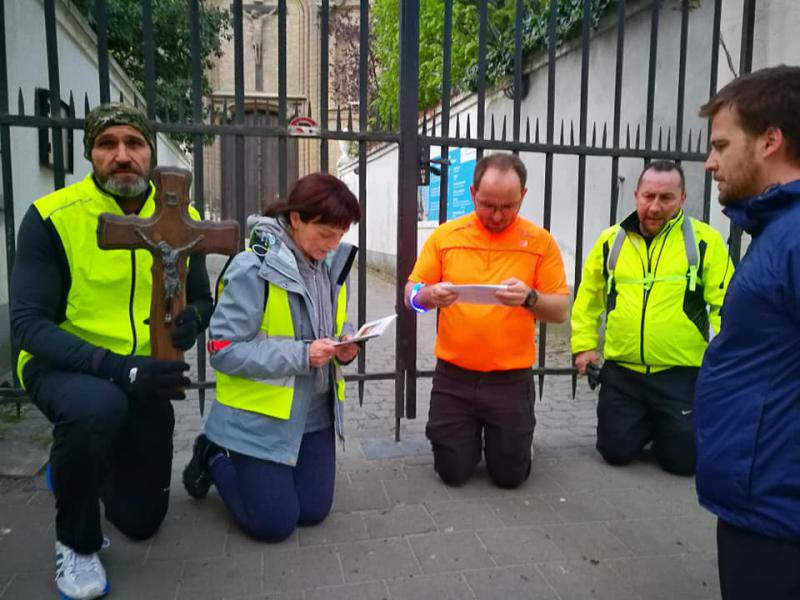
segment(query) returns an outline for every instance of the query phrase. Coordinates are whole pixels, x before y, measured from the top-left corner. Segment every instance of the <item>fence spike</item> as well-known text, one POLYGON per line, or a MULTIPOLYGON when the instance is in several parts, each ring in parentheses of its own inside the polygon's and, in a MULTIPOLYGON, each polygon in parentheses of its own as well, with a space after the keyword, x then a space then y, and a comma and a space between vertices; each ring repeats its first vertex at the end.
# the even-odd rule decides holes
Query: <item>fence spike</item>
POLYGON ((223 123, 228 120, 229 113, 228 104, 228 99, 224 97, 223 101, 222 114, 223 123))
POLYGON ((596 122, 594 122, 593 125, 591 146, 595 147, 596 145, 596 122))
POLYGON ((698 133, 697 140, 697 153, 701 153, 701 141, 703 137, 702 132, 702 127, 701 129, 698 133))
POLYGON ((640 147, 640 124, 637 124, 637 127, 635 137, 635 148, 638 150, 640 147))
POLYGON ((659 126, 659 129, 658 142, 657 148, 660 152, 662 149, 662 135, 663 131, 661 126, 659 126))
POLYGON ((691 127, 688 132, 688 138, 687 145, 687 149, 691 150, 692 144, 692 137, 693 133, 691 127))
POLYGON ((120 103, 124 103, 124 97, 122 92, 120 89, 119 97, 119 101, 120 103))
POLYGON ((492 114, 491 119, 490 136, 490 138, 493 142, 495 139, 495 125, 494 114, 492 114))
POLYGON ((530 125, 530 121, 529 117, 526 117, 526 132, 525 139, 526 143, 530 143, 531 139, 530 136, 531 130, 530 125))
POLYGON ((501 137, 501 141, 506 141, 507 122, 507 118, 504 114, 503 120, 501 137))
POLYGON ((178 122, 182 123, 184 122, 185 110, 184 102, 180 99, 178 103, 177 114, 178 122))
POLYGON ((669 153, 671 150, 671 128, 668 128, 667 140, 666 145, 666 149, 669 153))
POLYGON ((537 116, 535 124, 535 143, 539 143, 540 139, 540 126, 539 119, 537 116))
POLYGON ((360 407, 363 406, 363 402, 365 393, 365 383, 362 379, 358 383, 359 405, 360 407))
POLYGON ((422 131, 422 135, 427 135, 428 117, 428 112, 426 109, 424 112, 423 110, 422 131))
POLYGON ((348 106, 348 131, 353 131, 352 110, 350 106, 348 106))
POLYGON ((607 123, 604 122, 603 126, 602 139, 602 147, 606 149, 607 141, 607 123))
MULTIPOLYGON (((376 111, 376 116, 373 131, 381 131, 382 127, 382 123, 380 110, 376 111)), ((426 126, 425 117, 423 117, 423 135, 425 135, 425 128, 426 126)))
POLYGON ((572 393, 572 399, 574 400, 576 396, 577 384, 577 382, 578 378, 577 373, 573 373, 571 377, 572 393))
POLYGON ((456 123, 455 136, 456 138, 460 138, 460 115, 456 115, 456 123))
POLYGON ((341 110, 340 105, 337 104, 336 121, 336 129, 337 131, 341 131, 341 110))
POLYGON ((436 135, 436 113, 434 112, 432 116, 432 124, 431 128, 433 136, 434 135, 436 135))
POLYGON ((630 133, 630 123, 626 124, 626 148, 629 149, 631 148, 630 133))
POLYGON ((560 132, 560 145, 564 146, 564 121, 562 117, 561 121, 560 132))
POLYGON ((572 119, 570 122, 570 145, 573 146, 575 145, 574 136, 574 122, 572 119))
MULTIPOLYGON (((387 132, 392 130, 393 116, 392 112, 392 108, 390 105, 388 112, 387 132)), ((435 115, 434 113, 433 122, 433 129, 435 129, 435 115)))
POLYGON ((21 87, 20 87, 18 91, 18 115, 21 116, 25 116, 24 99, 23 93, 21 87))
POLYGON ((88 93, 85 92, 84 97, 84 116, 88 114, 91 110, 89 101, 88 97, 88 93))
POLYGON ((307 115, 311 120, 312 116, 312 105, 310 101, 310 99, 307 103, 307 115))
MULTIPOLYGON (((539 323, 539 337, 538 341, 539 345, 539 366, 543 368, 546 366, 546 353, 547 331, 547 327, 546 323, 539 323)), ((541 372, 538 376, 539 399, 543 398, 543 392, 544 374, 541 372)))
POLYGON ((466 138, 469 139, 471 138, 471 127, 470 116, 468 112, 467 116, 466 125, 466 138))
POLYGON ((69 109, 69 117, 74 117, 75 113, 75 107, 73 93, 74 92, 70 91, 69 100, 69 105, 68 103, 69 109))

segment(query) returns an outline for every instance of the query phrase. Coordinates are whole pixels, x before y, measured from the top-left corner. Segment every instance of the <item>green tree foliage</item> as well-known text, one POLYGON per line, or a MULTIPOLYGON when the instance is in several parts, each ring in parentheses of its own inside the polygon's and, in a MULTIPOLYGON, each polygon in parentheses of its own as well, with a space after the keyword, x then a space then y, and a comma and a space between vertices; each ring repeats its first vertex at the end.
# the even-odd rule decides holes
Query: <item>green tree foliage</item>
MULTIPOLYGON (((384 120, 389 111, 397 116, 398 96, 399 49, 398 35, 399 21, 399 0, 373 0, 371 7, 371 25, 374 37, 374 53, 379 64, 377 92, 371 96, 370 109, 372 115, 380 114, 384 120)), ((419 85, 419 109, 434 107, 441 99, 443 49, 443 0, 420 0, 419 85)), ((454 0, 451 69, 452 93, 473 91, 477 88, 478 38, 478 0, 454 0)), ((488 0, 487 71, 487 85, 506 86, 513 74, 516 0, 488 0)), ((525 59, 547 48, 550 0, 523 0, 523 55, 525 59)), ((557 39, 560 44, 580 34, 583 16, 583 0, 558 0, 556 21, 557 39)), ((592 27, 617 4, 617 0, 591 0, 592 27)))
MULTIPOLYGON (((189 9, 187 0, 153 0, 154 54, 156 77, 156 113, 161 119, 174 118, 181 112, 190 120, 192 114, 191 77, 191 55, 189 9)), ((107 0, 108 26, 108 43, 110 53, 136 85, 140 92, 144 92, 144 56, 142 22, 142 2, 138 0, 107 0)), ((221 56, 221 42, 230 36, 228 11, 209 7, 200 2, 201 44, 201 59, 204 72, 212 66, 212 58, 221 56)), ((74 4, 87 19, 92 27, 96 27, 95 14, 95 0, 73 0, 74 4)), ((210 93, 210 85, 204 73, 202 84, 203 95, 210 93)))

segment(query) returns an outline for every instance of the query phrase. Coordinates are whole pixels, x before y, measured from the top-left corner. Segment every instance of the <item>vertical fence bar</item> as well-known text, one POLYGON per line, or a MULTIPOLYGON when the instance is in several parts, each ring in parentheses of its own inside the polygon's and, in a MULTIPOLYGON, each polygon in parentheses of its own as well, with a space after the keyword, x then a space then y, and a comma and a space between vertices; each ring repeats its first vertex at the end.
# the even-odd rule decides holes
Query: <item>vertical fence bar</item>
MULTIPOLYGON (((554 141, 556 65, 558 0, 550 0, 548 24, 548 73, 546 139, 548 145, 552 145, 554 141)), ((545 167, 544 188, 543 227, 549 231, 551 226, 552 214, 553 174, 553 153, 548 151, 545 155, 545 167)), ((547 324, 539 321, 538 365, 543 368, 546 364, 546 354, 547 324)), ((538 378, 540 399, 543 391, 544 375, 540 374, 538 378)))
POLYGON ((682 146, 683 133, 684 113, 686 78, 686 67, 688 38, 689 4, 689 0, 682 0, 681 15, 680 51, 679 62, 678 85, 678 94, 676 108, 676 150, 680 150, 682 146))
POLYGON ((278 0, 278 124, 282 131, 278 140, 278 185, 280 197, 284 200, 287 196, 288 181, 287 140, 286 134, 287 124, 287 7, 286 0, 278 0))
POLYGON ((647 93, 647 101, 645 131, 645 148, 648 150, 652 149, 653 126, 654 120, 655 85, 657 62, 658 34, 660 8, 661 0, 652 0, 649 62, 647 93))
POLYGON ((147 116, 151 121, 156 119, 156 83, 154 37, 153 14, 153 5, 152 0, 142 0, 142 19, 143 41, 144 63, 144 90, 147 116))
MULTIPOLYGON (((739 66, 739 76, 750 73, 752 69, 753 47, 753 38, 755 22, 755 18, 756 0, 744 0, 743 9, 741 42, 739 66)), ((737 265, 741 257, 741 247, 742 229, 738 226, 732 223, 730 230, 730 242, 729 249, 733 263, 737 265)))
MULTIPOLYGON (((442 138, 449 138, 451 79, 452 24, 452 18, 453 0, 445 0, 444 23, 442 89, 441 132, 442 138)), ((449 146, 445 145, 440 148, 443 161, 440 166, 439 224, 445 223, 447 219, 448 201, 448 182, 449 166, 447 160, 449 156, 449 146)), ((431 134, 435 136, 435 124, 431 134)))
MULTIPOLYGON (((7 289, 11 290, 11 275, 13 268, 15 256, 15 225, 12 160, 11 153, 10 128, 8 124, 1 124, 0 129, 0 167, 2 171, 5 243, 7 274, 7 289)), ((5 2, 0 2, 0 114, 9 115, 9 98, 7 57, 5 19, 5 2)), ((13 346, 11 347, 9 361, 15 385, 19 383, 16 379, 15 358, 13 346)))
MULTIPOLYGON (((244 125, 244 54, 243 35, 243 13, 242 0, 233 0, 234 57, 234 100, 235 112, 234 117, 236 125, 244 125)), ((234 153, 235 203, 235 214, 240 226, 240 247, 244 249, 247 232, 246 227, 245 192, 244 135, 236 134, 234 140, 234 153)))
POLYGON ((95 0, 95 13, 97 44, 99 86, 99 96, 101 105, 110 101, 109 59, 108 46, 108 31, 107 0, 95 0))
MULTIPOLYGON (((523 0, 516 0, 515 13, 514 71, 513 104, 512 138, 515 143, 519 141, 521 121, 521 103, 523 91, 522 83, 523 55, 523 45, 522 41, 523 19, 524 9, 523 4, 523 0)), ((514 154, 519 154, 518 150, 514 150, 514 154)))
POLYGON ((418 172, 418 125, 419 7, 419 0, 405 0, 401 3, 400 16, 399 126, 398 193, 397 271, 396 305, 399 312, 396 345, 396 421, 395 438, 399 441, 400 419, 404 413, 403 398, 405 394, 405 416, 411 419, 416 417, 416 338, 417 330, 415 313, 404 308, 404 284, 412 269, 417 247, 417 195, 416 178, 410 175, 418 172))
MULTIPOLYGON (((709 99, 716 93, 718 72, 720 39, 721 15, 721 8, 722 0, 715 0, 712 31, 712 47, 709 82, 709 99)), ((704 222, 709 222, 710 218, 711 195, 712 177, 710 172, 706 171, 704 183, 703 214, 702 218, 704 222)), ((711 121, 709 118, 707 129, 707 148, 709 148, 711 121)))
MULTIPOLYGON (((189 7, 191 62, 192 92, 192 121, 194 125, 202 124, 203 120, 202 89, 202 80, 203 74, 201 56, 201 45, 200 41, 201 27, 199 15, 199 0, 190 0, 189 7)), ((194 205, 200 214, 201 218, 205 218, 204 201, 204 162, 203 135, 198 133, 192 136, 192 146, 194 175, 192 188, 194 205)), ((198 337, 197 348, 197 358, 198 380, 205 381, 207 375, 206 366, 205 333, 201 332, 198 337)), ((202 386, 198 391, 198 399, 200 414, 204 414, 206 391, 202 386)))
MULTIPOLYGON (((487 0, 479 0, 478 11, 479 9, 478 68, 477 93, 477 132, 479 140, 485 138, 485 106, 486 84, 486 62, 488 19, 487 0)), ((484 150, 480 147, 477 151, 477 159, 481 158, 484 150)), ((442 209, 440 204, 440 215, 442 209)), ((442 136, 446 136, 443 131, 442 136)))
MULTIPOLYGON (((585 148, 587 139, 587 124, 589 72, 591 17, 591 0, 583 0, 583 13, 581 51, 581 81, 579 127, 579 145, 585 148)), ((576 228, 574 289, 576 294, 580 285, 582 274, 584 225, 585 217, 586 167, 586 155, 582 152, 578 157, 578 187, 576 228)), ((577 374, 572 374, 573 391, 577 384, 577 374)))
MULTIPOLYGON (((60 80, 57 43, 57 26, 55 6, 55 0, 45 0, 45 25, 48 74, 50 93, 50 113, 53 118, 59 118, 61 114, 60 80)), ((55 189, 63 188, 65 184, 65 177, 63 147, 63 133, 60 127, 55 126, 51 129, 52 135, 53 175, 55 189)))
MULTIPOLYGON (((320 87, 319 110, 319 124, 321 132, 326 133, 328 129, 328 100, 329 78, 329 19, 330 13, 329 0, 321 0, 320 15, 320 87)), ((329 154, 328 140, 324 138, 320 140, 320 171, 328 171, 329 154)))
MULTIPOLYGON (((622 100, 622 88, 624 57, 624 42, 626 5, 625 0, 620 0, 617 7, 617 36, 614 101, 614 108, 612 138, 614 150, 619 149, 620 141, 621 108, 622 100)), ((615 154, 612 158, 611 171, 611 180, 609 225, 616 224, 619 199, 619 157, 615 154)))
MULTIPOLYGON (((361 210, 361 219, 359 228, 358 283, 358 323, 359 327, 366 322, 367 272, 367 191, 366 181, 367 161, 367 141, 360 137, 358 145, 359 181, 359 202, 361 210)), ((367 131, 368 123, 368 91, 369 87, 368 72, 369 42, 369 0, 361 0, 360 4, 359 25, 359 131, 360 135, 367 131)), ((366 373, 366 364, 367 350, 366 345, 358 355, 358 374, 366 373)), ((359 403, 363 404, 365 385, 364 379, 358 381, 359 403)))

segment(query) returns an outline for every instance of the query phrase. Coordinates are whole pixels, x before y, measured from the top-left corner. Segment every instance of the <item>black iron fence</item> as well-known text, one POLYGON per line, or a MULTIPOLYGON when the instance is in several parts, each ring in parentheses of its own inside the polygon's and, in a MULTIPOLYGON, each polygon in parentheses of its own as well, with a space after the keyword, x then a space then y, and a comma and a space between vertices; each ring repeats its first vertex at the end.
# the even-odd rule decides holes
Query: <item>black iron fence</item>
MULTIPOLYGON (((441 104, 432 120, 419 118, 419 71, 420 0, 400 0, 398 122, 390 114, 381 121, 369 120, 368 64, 371 2, 361 0, 359 9, 358 114, 337 106, 332 120, 329 96, 331 0, 320 0, 318 18, 320 40, 317 106, 307 108, 318 113, 320 129, 310 136, 319 144, 319 169, 329 169, 329 140, 344 140, 357 143, 358 193, 364 224, 368 223, 370 204, 367 197, 368 155, 376 144, 392 144, 398 147, 397 245, 396 258, 398 317, 395 371, 378 373, 366 372, 366 350, 359 355, 357 372, 348 378, 357 381, 361 400, 366 380, 394 379, 397 420, 416 417, 416 378, 431 375, 417 369, 416 315, 402 308, 404 280, 414 266, 418 229, 418 179, 429 165, 419 163, 433 145, 447 158, 449 148, 475 148, 478 155, 490 149, 544 157, 542 226, 551 228, 554 206, 554 158, 561 156, 577 157, 574 286, 580 283, 585 227, 587 158, 602 157, 610 161, 607 193, 610 198, 609 224, 617 221, 620 159, 670 159, 699 164, 705 159, 708 129, 685 133, 685 99, 689 30, 697 0, 670 0, 670 10, 680 10, 680 45, 673 126, 657 128, 656 97, 659 26, 665 0, 607 1, 615 7, 603 17, 616 39, 613 96, 603 100, 613 104, 613 118, 608 122, 589 124, 589 105, 590 64, 595 16, 593 0, 548 0, 545 47, 538 58, 546 61, 546 104, 540 117, 522 113, 523 90, 529 84, 531 57, 523 52, 527 2, 515 0, 513 69, 510 74, 511 122, 487 119, 487 97, 493 90, 487 76, 490 12, 496 5, 489 0, 475 0, 478 23, 477 69, 475 79, 476 119, 451 113, 451 53, 454 0, 443 0, 441 104), (633 53, 648 53, 646 89, 646 114, 642 123, 623 125, 622 108, 625 60, 633 53), (568 43, 581 53, 578 122, 559 117, 556 90, 559 51, 568 43), (650 11, 650 34, 646 46, 633 47, 626 40, 626 20, 633 9, 650 11), (559 17, 566 10, 583 14, 578 39, 572 41, 559 38, 559 17)), ((153 30, 153 0, 142 0, 144 75, 143 104, 156 132, 190 136, 194 171, 193 202, 201 214, 205 214, 204 140, 223 138, 229 160, 223 161, 225 189, 232 196, 232 216, 241 223, 243 244, 246 215, 247 140, 271 140, 274 160, 267 161, 269 189, 284 197, 298 166, 291 163, 287 76, 287 0, 277 0, 277 98, 268 118, 247 120, 244 51, 244 0, 232 0, 230 7, 233 36, 234 89, 225 118, 216 119, 202 90, 203 67, 200 44, 200 0, 186 0, 191 32, 191 115, 180 112, 156 120, 156 81, 153 30)), ((62 137, 84 125, 77 113, 72 89, 65 109, 58 50, 56 0, 43 0, 49 91, 49 114, 33 114, 23 101, 23 90, 9 90, 7 64, 5 3, 0 2, 0 163, 2 168, 7 264, 10 279, 15 250, 13 153, 10 128, 36 128, 52 132, 53 188, 63 187, 67 165, 62 137), (9 107, 12 98, 18 98, 15 112, 9 107)), ((111 101, 107 0, 95 0, 99 100, 111 101)), ((700 0, 713 14, 707 33, 708 93, 715 92, 719 61, 721 0, 700 0)), ((364 323, 367 309, 366 270, 369 227, 359 227, 358 293, 357 321, 364 323)), ((748 72, 752 61, 755 0, 742 0, 743 19, 740 72, 748 72)), ((572 364, 550 366, 546 363, 547 327, 540 323, 538 373, 540 389, 547 374, 576 377, 572 364)), ((206 378, 204 344, 198 344, 198 387, 202 406, 205 390, 214 384, 206 378)), ((448 163, 441 161, 440 222, 447 217, 448 163)), ((710 219, 711 180, 705 176, 701 217, 710 219)), ((24 396, 16 387, 0 391, 0 402, 18 401, 24 396)), ((88 95, 75 91, 85 113, 90 109, 88 95)), ((738 241, 733 235, 732 250, 738 257, 738 241)))

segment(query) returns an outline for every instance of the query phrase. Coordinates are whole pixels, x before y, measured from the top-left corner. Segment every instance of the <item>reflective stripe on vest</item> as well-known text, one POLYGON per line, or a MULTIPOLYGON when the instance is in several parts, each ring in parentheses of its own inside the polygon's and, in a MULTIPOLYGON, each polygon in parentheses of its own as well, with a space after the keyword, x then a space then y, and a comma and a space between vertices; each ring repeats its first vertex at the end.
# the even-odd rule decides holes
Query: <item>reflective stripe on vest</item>
MULTIPOLYGON (((690 217, 684 215, 681 226, 687 260, 689 267, 687 276, 668 276, 654 277, 649 273, 643 278, 624 278, 616 279, 619 283, 630 284, 643 284, 644 288, 649 290, 656 281, 678 281, 688 278, 690 291, 695 291, 697 283, 697 277, 699 257, 699 249, 690 217)), ((627 237, 625 229, 620 227, 616 235, 609 254, 607 264, 608 278, 606 291, 607 295, 611 293, 612 286, 615 279, 614 272, 623 243, 627 237)))
MULTIPOLYGON (((217 371, 216 376, 216 399, 221 403, 234 408, 245 410, 284 420, 290 419, 295 384, 295 376, 289 376, 281 378, 255 379, 233 376, 217 371)), ((258 336, 276 339, 296 339, 287 291, 269 282, 267 301, 258 336)), ((346 289, 343 284, 338 297, 336 315, 336 333, 340 336, 346 317, 346 289)), ((335 363, 337 399, 344 401, 344 380, 339 365, 335 363)))

